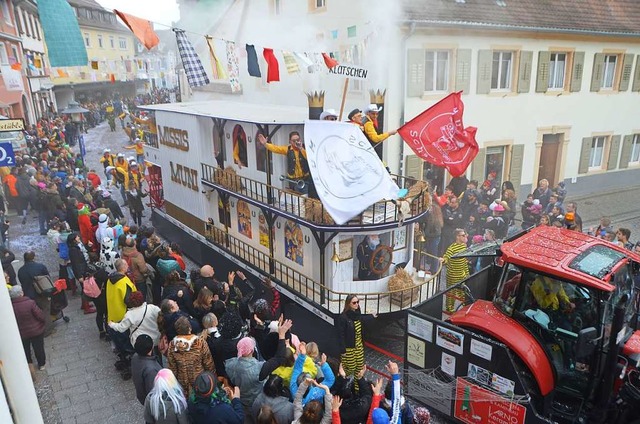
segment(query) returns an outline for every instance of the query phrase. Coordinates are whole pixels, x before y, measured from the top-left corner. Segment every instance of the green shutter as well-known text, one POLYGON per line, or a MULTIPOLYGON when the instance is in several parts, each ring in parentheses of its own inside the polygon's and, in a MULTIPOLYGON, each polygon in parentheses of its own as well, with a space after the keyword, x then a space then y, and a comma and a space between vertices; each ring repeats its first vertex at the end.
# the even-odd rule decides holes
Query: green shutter
POLYGON ((610 142, 609 157, 607 163, 607 170, 616 169, 618 164, 619 152, 620 148, 621 136, 619 135, 615 135, 611 137, 610 142))
POLYGON ((572 68, 571 79, 570 92, 579 92, 581 89, 582 81, 584 66, 585 52, 574 52, 573 57, 573 63, 572 68))
POLYGON ((634 54, 625 54, 624 57, 621 78, 619 86, 619 91, 627 91, 629 86, 630 81, 632 76, 634 54))
POLYGON ((407 97, 420 97, 424 94, 425 80, 425 49, 408 49, 407 54, 407 97))
POLYGON ((473 162, 471 178, 473 180, 477 180, 480 186, 485 179, 485 168, 486 152, 486 148, 480 148, 478 153, 476 157, 473 162))
POLYGON ((490 92, 491 88, 492 68, 493 54, 492 50, 478 50, 478 65, 477 88, 477 94, 487 94, 490 92))
POLYGON ((420 180, 423 179, 423 160, 416 155, 409 155, 405 157, 405 170, 404 174, 406 176, 420 180))
POLYGON ((541 93, 545 93, 548 89, 549 74, 550 62, 550 51, 540 51, 539 53, 538 60, 536 86, 536 92, 541 93))
POLYGON ((578 171, 579 174, 587 174, 589 167, 589 162, 592 145, 593 139, 592 137, 586 137, 582 139, 582 145, 581 149, 580 156, 578 171))
POLYGON ((533 51, 521 51, 520 56, 518 78, 518 82, 517 93, 528 93, 530 89, 532 68, 533 55, 533 51))
POLYGON ((512 183, 517 194, 521 184, 522 171, 524 155, 524 144, 519 144, 517 145, 513 145, 511 151, 511 158, 509 174, 509 179, 512 183))
POLYGON ((600 90, 603 78, 605 54, 597 53, 594 58, 593 71, 592 73, 591 86, 590 90, 593 92, 596 92, 600 90))
POLYGON ((625 135, 620 155, 620 159, 619 168, 624 169, 628 168, 631 157, 633 139, 634 135, 625 135))
POLYGON ((632 89, 633 92, 639 92, 640 90, 640 55, 637 56, 637 57, 635 70, 633 82, 632 89))
POLYGON ((472 52, 471 49, 459 49, 456 53, 456 59, 455 90, 456 92, 461 91, 465 94, 470 94, 470 81, 471 59, 472 52))

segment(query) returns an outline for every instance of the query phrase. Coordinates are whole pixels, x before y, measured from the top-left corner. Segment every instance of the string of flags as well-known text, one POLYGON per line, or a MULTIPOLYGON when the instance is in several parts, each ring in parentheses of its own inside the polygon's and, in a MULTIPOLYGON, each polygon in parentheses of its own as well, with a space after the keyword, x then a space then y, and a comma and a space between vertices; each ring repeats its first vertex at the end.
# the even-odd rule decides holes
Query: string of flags
MULTIPOLYGON (((224 40, 227 59, 226 69, 217 53, 213 37, 205 35, 211 66, 211 75, 214 80, 228 80, 234 93, 241 90, 239 79, 239 63, 236 42, 224 40)), ((309 73, 317 72, 326 67, 330 71, 340 65, 336 53, 318 52, 292 52, 281 50, 286 71, 289 75, 299 73, 303 70, 309 73)), ((200 59, 184 30, 176 28, 172 28, 175 34, 179 53, 190 87, 196 87, 209 84, 210 80, 200 59)), ((146 48, 150 49, 157 45, 157 37, 150 21, 114 10, 117 14, 146 48)), ((265 47, 261 51, 266 64, 266 79, 268 83, 280 81, 280 63, 273 48, 265 47)), ((245 44, 248 75, 257 78, 262 78, 263 74, 258 58, 258 52, 254 44, 245 44)), ((344 51, 344 61, 349 62, 354 58, 350 51, 344 51)), ((337 30, 333 30, 333 38, 337 38, 337 30)))

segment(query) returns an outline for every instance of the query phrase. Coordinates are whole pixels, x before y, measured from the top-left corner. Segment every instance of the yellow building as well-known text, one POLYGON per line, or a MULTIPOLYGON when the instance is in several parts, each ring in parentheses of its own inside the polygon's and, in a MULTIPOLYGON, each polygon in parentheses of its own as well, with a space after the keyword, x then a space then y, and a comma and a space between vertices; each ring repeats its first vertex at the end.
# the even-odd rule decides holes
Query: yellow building
POLYGON ((78 101, 99 101, 111 99, 114 95, 129 96, 135 95, 135 78, 137 67, 135 57, 135 48, 134 37, 130 30, 120 23, 112 11, 105 9, 93 0, 68 0, 75 12, 86 47, 89 62, 87 66, 75 67, 53 68, 51 75, 59 109, 63 108, 74 98, 78 101))

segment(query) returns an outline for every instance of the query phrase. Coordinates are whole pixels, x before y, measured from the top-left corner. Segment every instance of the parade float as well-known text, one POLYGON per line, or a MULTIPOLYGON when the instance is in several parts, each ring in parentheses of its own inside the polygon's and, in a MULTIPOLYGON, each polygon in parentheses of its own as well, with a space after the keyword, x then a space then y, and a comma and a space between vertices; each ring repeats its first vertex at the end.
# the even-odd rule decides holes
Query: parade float
MULTIPOLYGON (((195 263, 215 265, 217 276, 225 276, 228 271, 244 269, 260 279, 270 279, 281 293, 329 324, 342 311, 347 294, 357 293, 363 311, 382 314, 402 311, 429 298, 436 290, 435 278, 421 269, 420 246, 424 239, 416 228, 430 206, 427 183, 403 176, 385 174, 404 193, 401 198, 379 200, 342 224, 336 223, 320 200, 295 192, 306 182, 291 180, 287 175, 286 156, 270 153, 257 139, 259 133, 266 135, 273 145, 288 146, 291 131, 305 135, 305 122, 315 122, 322 110, 323 93, 309 94, 309 108, 300 108, 218 101, 184 103, 143 106, 157 126, 155 132, 145 132, 147 171, 154 226, 167 238, 178 242, 195 263), (363 249, 367 235, 378 235, 379 244, 364 259, 357 254, 359 246, 363 249), (368 269, 370 278, 358 279, 360 266, 368 269)), ((357 161, 350 161, 346 151, 337 169, 346 174, 356 172, 357 161)))

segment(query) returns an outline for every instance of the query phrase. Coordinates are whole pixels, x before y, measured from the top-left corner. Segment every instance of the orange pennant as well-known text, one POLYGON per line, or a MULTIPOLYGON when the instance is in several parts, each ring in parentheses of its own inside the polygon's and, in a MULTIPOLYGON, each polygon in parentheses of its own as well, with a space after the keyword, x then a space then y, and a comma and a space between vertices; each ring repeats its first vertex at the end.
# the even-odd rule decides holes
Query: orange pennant
POLYGON ((116 13, 144 46, 149 50, 158 45, 159 43, 159 39, 152 26, 150 21, 128 14, 119 11, 114 9, 114 13, 116 13))
POLYGON ((17 62, 10 66, 12 70, 21 71, 22 68, 21 63, 17 62))
POLYGON ((326 66, 330 69, 338 65, 338 62, 327 54, 328 53, 322 53, 322 56, 324 60, 326 66))
POLYGON ((65 77, 69 77, 69 74, 65 71, 62 69, 58 68, 57 71, 58 76, 63 78, 65 77))

